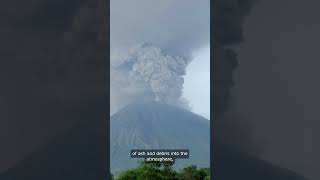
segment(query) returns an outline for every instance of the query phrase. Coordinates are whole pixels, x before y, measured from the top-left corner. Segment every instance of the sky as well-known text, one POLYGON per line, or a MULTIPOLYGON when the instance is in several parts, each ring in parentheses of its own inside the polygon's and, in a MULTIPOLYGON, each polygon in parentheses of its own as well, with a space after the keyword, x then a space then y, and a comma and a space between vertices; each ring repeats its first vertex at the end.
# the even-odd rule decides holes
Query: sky
POLYGON ((198 50, 193 53, 193 60, 188 66, 186 71, 183 93, 183 97, 187 99, 191 108, 191 111, 195 113, 203 116, 208 119, 210 119, 210 46, 208 45, 198 50))

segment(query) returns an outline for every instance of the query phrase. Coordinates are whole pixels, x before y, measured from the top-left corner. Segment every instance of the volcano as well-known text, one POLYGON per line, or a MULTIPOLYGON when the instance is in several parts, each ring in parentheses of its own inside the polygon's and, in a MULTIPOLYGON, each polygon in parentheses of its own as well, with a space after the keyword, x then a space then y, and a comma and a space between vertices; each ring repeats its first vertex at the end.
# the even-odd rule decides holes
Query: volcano
POLYGON ((209 167, 210 159, 210 121, 203 117, 181 108, 158 102, 135 102, 125 107, 112 116, 110 120, 110 147, 111 169, 112 172, 116 172, 130 168, 137 167, 137 161, 144 159, 131 159, 130 154, 130 149, 189 149, 190 153, 189 159, 177 159, 175 163, 174 167, 178 169, 182 168, 188 165, 196 165, 200 167, 209 167))

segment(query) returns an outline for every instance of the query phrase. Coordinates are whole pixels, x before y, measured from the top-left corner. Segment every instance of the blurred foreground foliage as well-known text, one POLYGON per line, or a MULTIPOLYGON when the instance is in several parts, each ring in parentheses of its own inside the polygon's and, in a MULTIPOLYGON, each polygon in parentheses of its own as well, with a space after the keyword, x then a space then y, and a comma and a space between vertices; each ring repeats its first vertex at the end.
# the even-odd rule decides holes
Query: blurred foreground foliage
POLYGON ((198 168, 197 166, 193 165, 186 167, 181 170, 177 171, 171 167, 174 165, 171 163, 149 162, 140 162, 138 167, 133 169, 126 170, 121 172, 115 178, 112 174, 110 179, 115 180, 210 180, 210 175, 209 177, 210 172, 209 168, 198 168))

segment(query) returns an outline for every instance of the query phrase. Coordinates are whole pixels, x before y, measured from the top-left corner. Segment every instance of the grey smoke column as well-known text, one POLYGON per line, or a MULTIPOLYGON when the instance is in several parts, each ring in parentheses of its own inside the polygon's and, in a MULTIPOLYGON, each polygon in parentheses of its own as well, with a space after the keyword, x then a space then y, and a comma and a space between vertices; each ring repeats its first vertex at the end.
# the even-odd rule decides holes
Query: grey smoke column
POLYGON ((185 100, 181 98, 186 67, 192 59, 192 53, 197 50, 209 44, 210 36, 210 0, 164 0, 160 1, 154 0, 111 0, 111 80, 111 114, 129 103, 136 100, 151 100, 160 101, 171 104, 186 107, 185 100))

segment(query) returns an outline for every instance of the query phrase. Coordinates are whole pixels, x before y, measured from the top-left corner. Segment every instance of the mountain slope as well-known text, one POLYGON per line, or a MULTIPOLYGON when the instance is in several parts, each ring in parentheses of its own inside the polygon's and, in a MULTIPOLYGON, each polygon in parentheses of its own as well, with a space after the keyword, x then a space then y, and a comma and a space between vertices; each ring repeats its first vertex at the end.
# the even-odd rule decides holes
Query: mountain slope
POLYGON ((127 106, 112 116, 110 124, 111 138, 110 150, 111 164, 111 170, 114 172, 136 166, 136 159, 130 159, 130 149, 190 149, 190 158, 187 160, 176 160, 176 168, 181 168, 190 164, 195 164, 199 166, 209 166, 210 148, 210 129, 208 120, 189 111, 165 104, 154 102, 137 102, 127 106))

